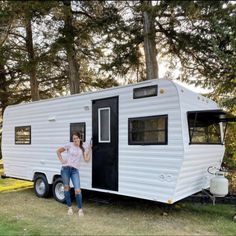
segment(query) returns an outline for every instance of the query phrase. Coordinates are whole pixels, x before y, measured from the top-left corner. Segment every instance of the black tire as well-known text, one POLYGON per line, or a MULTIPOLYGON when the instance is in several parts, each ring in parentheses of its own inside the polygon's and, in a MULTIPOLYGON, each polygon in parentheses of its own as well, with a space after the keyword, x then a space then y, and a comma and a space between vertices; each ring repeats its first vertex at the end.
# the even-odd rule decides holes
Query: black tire
POLYGON ((62 177, 60 177, 56 179, 53 184, 52 189, 53 196, 55 200, 61 203, 65 203, 64 188, 63 182, 61 178, 62 177))
POLYGON ((50 193, 50 185, 49 185, 46 177, 42 174, 39 174, 35 176, 34 181, 34 191, 36 195, 37 196, 42 198, 46 198, 49 197, 50 193))

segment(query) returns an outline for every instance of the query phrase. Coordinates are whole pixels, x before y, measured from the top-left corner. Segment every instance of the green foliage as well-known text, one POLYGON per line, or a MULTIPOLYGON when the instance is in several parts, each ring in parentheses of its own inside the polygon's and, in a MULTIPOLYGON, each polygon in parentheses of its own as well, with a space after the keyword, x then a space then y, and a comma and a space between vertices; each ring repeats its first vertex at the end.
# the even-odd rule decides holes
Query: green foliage
POLYGON ((229 169, 235 169, 236 171, 236 124, 232 123, 229 123, 227 129, 226 138, 227 136, 226 141, 225 143, 226 147, 224 159, 224 165, 229 169))
POLYGON ((227 177, 229 181, 229 193, 233 195, 235 195, 236 193, 236 124, 234 123, 228 123, 227 128, 226 136, 225 141, 225 151, 223 161, 223 166, 227 171, 227 177))
MULTIPOLYGON (((2 155, 1 144, 0 147, 0 161, 2 159, 2 155)), ((0 135, 0 145, 2 141, 2 135, 0 135)))
MULTIPOLYGON (((80 70, 89 76, 88 80, 92 83, 102 74, 104 79, 111 79, 115 76, 126 77, 130 75, 139 76, 141 80, 145 79, 144 74, 145 65, 143 51, 143 26, 142 15, 144 11, 148 12, 156 19, 155 26, 157 49, 159 58, 167 58, 181 63, 181 73, 179 79, 208 88, 215 87, 212 97, 220 95, 224 96, 228 101, 233 99, 230 93, 235 94, 235 5, 227 1, 161 1, 153 2, 153 6, 147 4, 143 1, 124 1, 120 2, 114 1, 79 1, 73 2, 70 9, 71 1, 54 2, 56 1, 28 1, 19 5, 17 2, 6 1, 2 4, 1 21, 8 25, 10 19, 15 19, 11 23, 18 26, 26 14, 31 17, 34 24, 35 34, 40 40, 35 40, 35 51, 37 66, 37 76, 42 88, 49 85, 50 77, 52 77, 51 82, 58 85, 54 86, 59 89, 58 83, 61 83, 60 90, 66 89, 68 82, 67 58, 64 49, 73 45, 76 53, 76 57, 80 70), (65 21, 69 16, 72 24, 66 26, 65 21), (96 70, 90 69, 96 66, 96 70), (56 70, 58 76, 54 76, 56 70), (40 27, 41 33, 37 32, 40 27)), ((25 73, 29 68, 23 47, 20 43, 20 48, 14 50, 13 58, 17 58, 18 68, 25 73)), ((54 90, 49 88, 41 91, 41 95, 46 98, 45 93, 54 90)), ((21 38, 13 37, 10 42, 15 42, 21 38)), ((233 101, 226 104, 231 108, 233 101)), ((12 52, 12 45, 8 43, 9 46, 12 52)))
MULTIPOLYGON (((236 39, 235 35, 236 31, 235 17, 236 9, 236 5, 226 1, 199 1, 195 2, 185 2, 179 6, 179 10, 176 14, 182 13, 185 18, 183 20, 177 20, 174 28, 182 27, 178 30, 174 30, 172 33, 175 45, 172 45, 174 50, 180 61, 183 69, 182 70, 181 79, 187 82, 207 88, 214 88, 214 90, 210 97, 214 98, 219 96, 223 99, 230 101, 235 100, 236 86, 236 69, 235 65, 236 57, 236 39)), ((232 102, 227 102, 228 107, 232 110, 234 105, 232 102)))

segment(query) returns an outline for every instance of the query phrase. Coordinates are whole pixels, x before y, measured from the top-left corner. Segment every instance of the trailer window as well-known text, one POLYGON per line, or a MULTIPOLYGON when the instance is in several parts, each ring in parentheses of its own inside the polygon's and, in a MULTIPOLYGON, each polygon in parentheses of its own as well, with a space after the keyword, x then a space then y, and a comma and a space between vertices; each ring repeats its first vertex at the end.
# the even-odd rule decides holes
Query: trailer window
POLYGON ((157 96, 157 85, 153 85, 155 86, 149 86, 138 88, 134 88, 133 91, 133 98, 135 99, 149 97, 153 96, 157 96))
POLYGON ((167 143, 167 115, 164 115, 160 116, 143 117, 135 118, 131 118, 128 120, 129 132, 129 145, 166 145, 167 143))
POLYGON ((188 116, 189 134, 190 140, 190 144, 222 144, 221 138, 220 127, 220 123, 215 120, 211 117, 211 114, 207 114, 207 116, 203 113, 189 113, 188 116))
POLYGON ((73 133, 78 132, 79 132, 82 138, 82 141, 85 142, 86 140, 86 124, 85 122, 82 122, 78 123, 71 123, 70 126, 70 142, 73 142, 72 135, 73 137, 73 133))
POLYGON ((20 127, 15 127, 15 144, 23 144, 27 145, 31 144, 31 126, 22 126, 20 127))
POLYGON ((110 107, 105 107, 107 108, 99 108, 98 111, 98 122, 99 142, 102 143, 109 143, 110 141, 110 107))

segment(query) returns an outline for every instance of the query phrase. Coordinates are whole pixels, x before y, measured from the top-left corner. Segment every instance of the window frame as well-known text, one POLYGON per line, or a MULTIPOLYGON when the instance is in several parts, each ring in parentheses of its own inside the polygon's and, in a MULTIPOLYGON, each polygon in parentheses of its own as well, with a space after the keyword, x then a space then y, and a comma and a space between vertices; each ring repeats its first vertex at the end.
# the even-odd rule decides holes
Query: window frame
POLYGON ((31 145, 31 137, 32 139, 31 130, 31 125, 27 125, 23 126, 15 126, 15 145, 31 145), (29 128, 29 142, 27 143, 17 143, 17 129, 22 129, 23 128, 29 128))
MULTIPOLYGON (((168 115, 166 114, 162 115, 148 116, 142 117, 138 117, 128 118, 128 145, 161 145, 168 145, 168 115), (138 143, 131 140, 131 133, 132 135, 131 126, 131 122, 134 120, 145 120, 152 119, 155 118, 164 118, 165 120, 165 127, 163 131, 166 133, 165 134, 165 141, 163 142, 140 142, 138 143)), ((162 130, 160 130, 161 131, 162 133, 162 130)), ((144 131, 145 133, 145 130, 144 131)))
POLYGON ((81 125, 84 125, 84 140, 81 141, 86 142, 86 122, 72 122, 74 123, 70 123, 70 134, 69 139, 70 137, 70 142, 73 142, 72 137, 72 125, 76 125, 74 124, 79 125, 77 124, 81 125))
POLYGON ((223 145, 222 139, 222 135, 221 131, 220 122, 212 123, 213 124, 217 124, 219 127, 219 132, 220 138, 219 142, 215 143, 216 142, 193 142, 192 140, 194 132, 196 128, 196 124, 198 116, 198 114, 200 114, 208 111, 206 110, 207 111, 202 110, 204 111, 189 111, 186 113, 187 117, 188 130, 189 136, 189 145, 223 145), (193 123, 194 121, 193 126, 190 127, 190 120, 189 115, 193 114, 194 113, 195 113, 193 123), (191 128, 193 128, 193 131, 191 131, 191 128))
POLYGON ((111 143, 111 108, 109 107, 101 107, 103 108, 98 108, 98 142, 101 143, 111 143), (107 110, 109 111, 108 116, 109 114, 109 120, 108 127, 109 125, 108 129, 109 133, 108 132, 109 136, 109 140, 103 141, 101 139, 101 126, 100 119, 100 115, 101 113, 99 112, 103 110, 107 110))
POLYGON ((147 86, 135 88, 133 90, 133 99, 140 99, 150 97, 157 96, 158 94, 158 85, 149 85, 151 86, 147 86), (144 89, 148 89, 149 88, 155 88, 155 93, 150 95, 137 96, 135 93, 136 91, 144 89))

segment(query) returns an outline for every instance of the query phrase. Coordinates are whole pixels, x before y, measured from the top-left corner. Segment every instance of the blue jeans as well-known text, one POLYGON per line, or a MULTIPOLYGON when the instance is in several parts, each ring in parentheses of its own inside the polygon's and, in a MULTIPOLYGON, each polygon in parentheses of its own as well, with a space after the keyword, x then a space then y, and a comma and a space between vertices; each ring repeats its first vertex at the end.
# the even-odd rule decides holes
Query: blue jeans
MULTIPOLYGON (((79 170, 73 167, 67 166, 61 168, 61 175, 64 186, 69 186, 70 184, 70 180, 71 178, 74 188, 75 192, 77 191, 75 190, 80 190, 80 182, 79 170)), ((67 206, 70 207, 72 206, 71 201, 70 190, 66 191, 64 191, 65 198, 67 206)), ((80 193, 76 193, 75 195, 77 203, 78 208, 81 209, 82 207, 82 197, 81 190, 80 193)))

